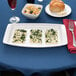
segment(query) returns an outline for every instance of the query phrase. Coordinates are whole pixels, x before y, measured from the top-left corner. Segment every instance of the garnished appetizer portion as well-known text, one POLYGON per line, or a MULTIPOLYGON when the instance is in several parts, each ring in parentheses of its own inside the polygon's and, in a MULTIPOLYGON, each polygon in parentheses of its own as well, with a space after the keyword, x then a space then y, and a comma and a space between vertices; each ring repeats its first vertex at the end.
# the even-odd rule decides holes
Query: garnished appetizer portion
POLYGON ((33 43, 42 43, 42 30, 36 29, 38 30, 33 29, 31 30, 30 31, 30 42, 33 43))
POLYGON ((24 43, 26 39, 26 30, 22 29, 19 29, 15 30, 13 38, 13 43, 24 43))
POLYGON ((31 4, 31 5, 26 6, 25 11, 24 9, 24 13, 28 14, 37 15, 40 13, 41 9, 41 7, 37 7, 37 6, 31 4))
POLYGON ((45 35, 45 39, 46 43, 57 43, 58 41, 58 35, 57 31, 53 29, 48 29, 50 30, 46 30, 45 35))

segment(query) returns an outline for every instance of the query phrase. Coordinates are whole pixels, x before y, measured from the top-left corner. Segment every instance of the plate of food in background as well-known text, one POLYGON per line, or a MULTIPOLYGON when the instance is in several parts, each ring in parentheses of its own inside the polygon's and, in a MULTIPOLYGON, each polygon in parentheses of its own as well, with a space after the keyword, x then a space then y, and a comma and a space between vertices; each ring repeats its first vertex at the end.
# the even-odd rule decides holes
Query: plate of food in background
POLYGON ((49 15, 55 17, 65 17, 71 14, 72 10, 70 6, 67 4, 66 4, 61 0, 52 0, 45 8, 45 12, 49 15))
POLYGON ((22 10, 22 14, 26 17, 30 19, 34 19, 38 18, 41 13, 43 6, 39 4, 32 4, 28 3, 27 5, 26 3, 22 10))

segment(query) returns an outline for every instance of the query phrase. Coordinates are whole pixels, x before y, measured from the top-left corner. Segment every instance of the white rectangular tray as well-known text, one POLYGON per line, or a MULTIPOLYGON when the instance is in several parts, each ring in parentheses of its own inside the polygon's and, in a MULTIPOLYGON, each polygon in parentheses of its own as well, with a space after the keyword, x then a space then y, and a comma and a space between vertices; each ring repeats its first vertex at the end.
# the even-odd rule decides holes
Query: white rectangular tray
MULTIPOLYGON (((16 24, 8 24, 8 25, 5 32, 5 34, 3 39, 3 42, 4 44, 12 45, 12 46, 19 46, 19 47, 33 47, 33 48, 42 48, 42 47, 56 47, 56 46, 62 46, 67 44, 67 34, 66 34, 66 29, 65 29, 65 26, 63 24, 49 24, 49 23, 16 23, 16 24), (21 29, 22 28, 22 29, 27 29, 28 31, 32 29, 41 29, 43 31, 47 29, 50 29, 53 28, 56 29, 58 31, 58 39, 59 39, 59 42, 55 44, 45 44, 45 42, 44 42, 44 37, 42 37, 43 38, 43 40, 42 40, 42 44, 32 44, 28 41, 29 39, 27 38, 27 41, 24 44, 16 44, 16 43, 12 43, 11 38, 12 38, 13 33, 16 29, 21 29)), ((29 32, 27 32, 28 34, 27 35, 29 35, 29 32)), ((43 32, 44 33, 44 32, 43 32)), ((28 36, 27 37, 28 37, 28 36)))

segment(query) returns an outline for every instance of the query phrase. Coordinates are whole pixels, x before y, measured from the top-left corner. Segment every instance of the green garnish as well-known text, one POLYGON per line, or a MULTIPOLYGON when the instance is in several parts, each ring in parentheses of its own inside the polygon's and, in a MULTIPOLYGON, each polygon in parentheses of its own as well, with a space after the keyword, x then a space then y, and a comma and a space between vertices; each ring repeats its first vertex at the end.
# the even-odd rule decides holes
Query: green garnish
POLYGON ((51 29, 51 32, 55 31, 53 30, 55 29, 51 29))
POLYGON ((56 36, 58 36, 55 30, 54 29, 51 29, 47 30, 45 34, 46 42, 47 43, 51 43, 59 41, 57 39, 59 38, 56 36))
POLYGON ((37 43, 41 43, 42 41, 41 36, 42 38, 42 30, 38 30, 40 29, 36 30, 30 30, 31 33, 30 38, 34 44, 36 41, 37 43))
POLYGON ((54 31, 53 30, 52 35, 55 35, 57 33, 54 31))
POLYGON ((25 10, 24 12, 26 13, 28 11, 25 10))
POLYGON ((30 14, 34 13, 32 12, 34 11, 30 11, 30 14))
POLYGON ((31 34, 30 36, 31 40, 33 38, 31 34))
POLYGON ((19 30, 22 32, 26 32, 26 30, 19 30))
POLYGON ((21 39, 23 42, 25 39, 25 34, 22 34, 21 39))
POLYGON ((55 35, 56 33, 54 29, 51 29, 52 35, 55 35))
POLYGON ((18 43, 16 42, 20 43, 23 43, 25 41, 26 35, 26 30, 22 29, 17 29, 14 34, 13 38, 13 42, 18 43))
POLYGON ((40 9, 41 9, 41 7, 37 8, 40 9))

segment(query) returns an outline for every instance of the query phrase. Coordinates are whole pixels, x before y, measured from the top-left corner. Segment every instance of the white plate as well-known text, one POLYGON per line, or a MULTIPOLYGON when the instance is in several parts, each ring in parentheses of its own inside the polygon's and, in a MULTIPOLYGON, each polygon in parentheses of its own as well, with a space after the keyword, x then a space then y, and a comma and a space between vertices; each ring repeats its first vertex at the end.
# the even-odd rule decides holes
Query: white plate
POLYGON ((67 44, 67 38, 65 26, 62 24, 54 24, 44 23, 46 24, 42 23, 19 23, 15 24, 8 24, 8 26, 7 26, 3 40, 3 43, 6 44, 15 46, 26 47, 32 47, 36 48, 47 47, 51 47, 62 46, 67 44), (15 30, 18 29, 22 29, 20 28, 27 30, 26 42, 24 44, 20 44, 12 43, 11 38, 12 40, 12 36, 15 30), (44 33, 46 32, 43 32, 47 29, 52 29, 50 28, 56 29, 58 33, 58 43, 54 44, 45 44, 45 39, 44 41, 45 37, 44 39, 45 36, 44 33), (29 34, 30 32, 28 31, 32 29, 41 29, 43 31, 42 34, 42 44, 33 44, 29 42, 29 34), (43 35, 44 35, 44 36, 43 37, 43 35))
POLYGON ((49 15, 55 17, 65 17, 71 14, 72 11, 70 6, 66 4, 65 3, 65 8, 63 12, 58 13, 54 13, 49 10, 49 3, 45 8, 45 12, 49 15))

